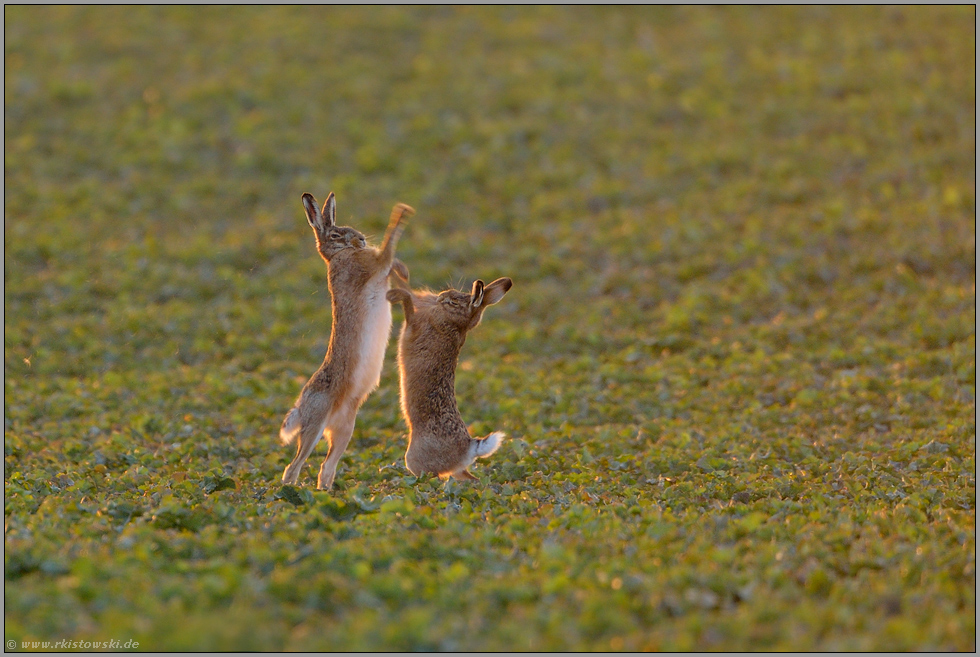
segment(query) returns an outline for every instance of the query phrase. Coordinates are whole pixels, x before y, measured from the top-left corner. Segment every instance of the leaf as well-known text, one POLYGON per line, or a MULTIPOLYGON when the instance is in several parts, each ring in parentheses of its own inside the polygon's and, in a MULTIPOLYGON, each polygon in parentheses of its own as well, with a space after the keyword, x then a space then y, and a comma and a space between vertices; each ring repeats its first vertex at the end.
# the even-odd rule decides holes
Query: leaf
POLYGON ((213 473, 203 478, 201 485, 201 490, 207 494, 209 494, 223 490, 234 489, 238 488, 235 480, 229 477, 224 476, 218 473, 213 473))
POLYGON ((364 512, 358 504, 349 504, 343 500, 338 498, 328 497, 318 503, 317 508, 320 512, 334 520, 341 521, 346 521, 351 519, 364 512))
POLYGON ((310 490, 290 485, 282 485, 278 492, 274 494, 274 499, 280 499, 296 506, 303 506, 313 504, 315 500, 313 494, 310 490))
POLYGON ((161 529, 179 529, 194 532, 198 531, 205 523, 205 519, 202 514, 186 507, 173 504, 161 507, 152 514, 151 520, 154 526, 161 529))

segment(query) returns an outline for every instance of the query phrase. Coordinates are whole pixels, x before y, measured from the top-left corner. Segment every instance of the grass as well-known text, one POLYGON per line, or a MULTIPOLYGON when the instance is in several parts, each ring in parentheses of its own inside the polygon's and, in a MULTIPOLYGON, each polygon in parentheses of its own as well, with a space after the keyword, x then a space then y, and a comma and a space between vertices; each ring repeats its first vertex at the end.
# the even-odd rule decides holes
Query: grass
POLYGON ((5 640, 137 640, 145 650, 976 650, 975 15, 974 7, 532 8, 171 7, 9 7, 5 7, 4 478, 5 640), (296 489, 278 482, 290 454, 276 439, 279 422, 327 348, 330 300, 299 195, 337 192, 339 220, 380 238, 391 204, 402 200, 418 209, 398 249, 416 284, 440 288, 511 275, 516 286, 466 342, 456 385, 461 411, 476 435, 503 429, 509 442, 475 470, 483 483, 448 487, 407 473, 392 341, 379 390, 364 405, 332 494, 313 491, 323 447, 310 460, 296 489))

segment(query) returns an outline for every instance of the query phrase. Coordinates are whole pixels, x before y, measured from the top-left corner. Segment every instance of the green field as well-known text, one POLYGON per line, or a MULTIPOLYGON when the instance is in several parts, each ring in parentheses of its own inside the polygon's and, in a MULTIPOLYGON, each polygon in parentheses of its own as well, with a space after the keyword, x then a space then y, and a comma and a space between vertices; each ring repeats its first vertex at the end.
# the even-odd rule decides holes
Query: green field
POLYGON ((140 650, 976 650, 976 188, 975 10, 974 6, 681 8, 6 7, 4 11, 4 570, 6 641, 138 641, 140 650), (406 445, 392 339, 380 387, 363 406, 332 493, 315 491, 321 443, 294 489, 279 482, 293 451, 278 444, 279 423, 325 354, 331 318, 326 276, 299 198, 307 190, 322 200, 334 190, 340 220, 380 240, 395 201, 417 208, 397 250, 417 285, 440 289, 510 275, 516 284, 466 341, 456 379, 460 409, 475 436, 502 430, 510 436, 495 456, 476 465, 473 485, 412 478, 402 463, 406 445))

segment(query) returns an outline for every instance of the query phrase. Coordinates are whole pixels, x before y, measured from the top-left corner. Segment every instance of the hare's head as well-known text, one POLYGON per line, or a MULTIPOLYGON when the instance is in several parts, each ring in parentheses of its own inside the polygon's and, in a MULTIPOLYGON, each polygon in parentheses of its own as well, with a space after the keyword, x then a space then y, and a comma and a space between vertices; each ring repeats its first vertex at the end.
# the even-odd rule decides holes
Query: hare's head
POLYGON ((445 322, 458 328, 461 333, 466 333, 480 324, 484 310, 489 306, 498 303, 513 285, 512 279, 506 277, 498 279, 486 286, 481 279, 474 282, 471 293, 467 293, 451 289, 442 292, 437 295, 433 307, 433 312, 438 313, 445 322))
POLYGON ((336 205, 334 193, 330 192, 321 210, 317 208, 317 203, 313 195, 304 192, 302 199, 309 223, 314 230, 317 242, 318 251, 324 259, 329 261, 332 257, 346 249, 362 249, 366 247, 367 243, 364 235, 351 227, 336 226, 336 205))

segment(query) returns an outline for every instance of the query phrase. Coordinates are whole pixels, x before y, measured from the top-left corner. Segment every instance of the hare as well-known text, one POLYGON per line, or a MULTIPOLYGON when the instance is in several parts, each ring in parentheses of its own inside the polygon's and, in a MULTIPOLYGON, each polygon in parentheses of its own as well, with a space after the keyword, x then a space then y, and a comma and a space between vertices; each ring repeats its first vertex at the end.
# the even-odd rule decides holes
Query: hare
POLYGON ((485 308, 500 301, 513 284, 511 278, 500 278, 485 286, 482 280, 476 280, 470 294, 452 289, 436 294, 426 291, 413 291, 408 287, 407 270, 399 269, 391 279, 395 285, 386 295, 391 304, 402 303, 405 319, 398 346, 398 356, 402 411, 409 429, 409 444, 405 458, 406 468, 416 476, 424 472, 434 473, 445 479, 476 480, 467 468, 477 459, 488 457, 496 451, 505 435, 501 432, 495 432, 482 439, 471 438, 458 410, 454 389, 457 360, 467 334, 480 323, 485 308))
POLYGON ((286 446, 298 440, 296 455, 283 472, 282 482, 295 485, 303 464, 323 435, 327 435, 329 451, 319 470, 317 489, 331 489, 338 463, 352 436, 356 414, 361 404, 378 385, 392 322, 391 307, 385 296, 389 288, 388 276, 391 270, 408 272, 393 255, 405 222, 414 213, 414 209, 402 203, 395 205, 380 249, 368 246, 364 235, 353 228, 337 226, 335 197, 331 191, 320 211, 312 194, 304 193, 302 199, 308 220, 315 233, 318 252, 327 264, 332 313, 331 335, 324 362, 303 388, 294 406, 285 417, 280 430, 280 439, 286 446))

